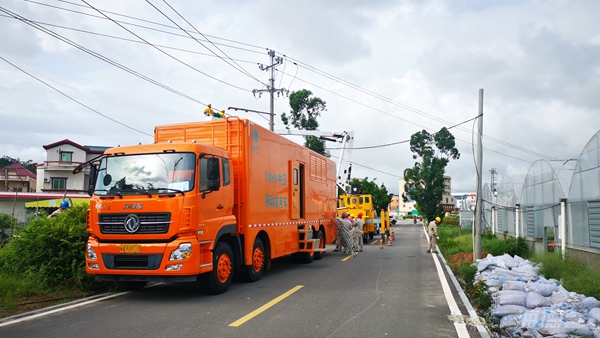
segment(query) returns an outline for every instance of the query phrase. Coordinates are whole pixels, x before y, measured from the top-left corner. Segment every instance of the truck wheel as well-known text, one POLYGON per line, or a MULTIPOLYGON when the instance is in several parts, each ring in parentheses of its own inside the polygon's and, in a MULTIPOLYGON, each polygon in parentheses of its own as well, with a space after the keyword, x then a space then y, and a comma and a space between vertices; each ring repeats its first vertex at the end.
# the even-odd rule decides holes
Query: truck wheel
POLYGON ((261 279, 263 273, 265 268, 265 251, 263 242, 260 238, 256 238, 253 247, 251 260, 252 264, 243 266, 244 279, 249 282, 255 282, 261 279))
POLYGON ((218 242, 213 252, 213 270, 203 275, 203 284, 207 291, 212 294, 221 294, 227 291, 231 283, 233 275, 233 253, 231 248, 226 242, 218 242))
MULTIPOLYGON (((322 249, 326 247, 325 238, 325 237, 322 231, 317 231, 313 237, 315 239, 319 239, 319 248, 322 249)), ((315 252, 314 255, 314 260, 320 260, 323 258, 324 252, 315 252)))
POLYGON ((117 286, 120 291, 135 291, 144 288, 147 283, 148 282, 138 281, 119 281, 118 283, 117 281, 117 286))

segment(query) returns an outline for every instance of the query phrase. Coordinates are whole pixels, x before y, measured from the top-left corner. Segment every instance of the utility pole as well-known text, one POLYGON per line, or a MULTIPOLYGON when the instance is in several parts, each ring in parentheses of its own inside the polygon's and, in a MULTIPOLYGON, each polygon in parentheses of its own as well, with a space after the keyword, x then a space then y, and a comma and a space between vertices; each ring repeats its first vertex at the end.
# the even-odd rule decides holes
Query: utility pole
POLYGON ((252 91, 254 95, 259 94, 260 99, 262 92, 270 92, 270 130, 274 132, 274 93, 281 94, 289 94, 289 91, 284 88, 276 89, 274 83, 275 67, 283 62, 283 57, 275 57, 275 52, 269 49, 268 54, 271 58, 271 63, 268 67, 260 63, 259 66, 260 70, 266 71, 270 70, 271 74, 270 73, 269 85, 267 85, 267 89, 255 89, 252 91))
POLYGON ((473 233, 474 238, 473 241, 473 262, 477 259, 481 259, 482 251, 482 232, 481 220, 483 203, 482 202, 482 164, 483 160, 482 149, 483 119, 483 89, 479 89, 479 109, 477 137, 478 141, 477 146, 477 159, 476 168, 477 172, 476 189, 476 200, 475 217, 473 233))

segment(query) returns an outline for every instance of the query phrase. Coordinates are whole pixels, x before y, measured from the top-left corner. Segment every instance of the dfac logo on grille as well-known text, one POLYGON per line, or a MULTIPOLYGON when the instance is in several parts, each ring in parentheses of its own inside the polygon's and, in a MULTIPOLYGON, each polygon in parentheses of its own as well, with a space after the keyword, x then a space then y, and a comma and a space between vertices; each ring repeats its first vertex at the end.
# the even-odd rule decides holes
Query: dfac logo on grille
POLYGON ((140 227, 140 221, 138 216, 134 214, 130 214, 125 218, 124 223, 124 227, 126 231, 130 233, 134 233, 138 231, 140 227))

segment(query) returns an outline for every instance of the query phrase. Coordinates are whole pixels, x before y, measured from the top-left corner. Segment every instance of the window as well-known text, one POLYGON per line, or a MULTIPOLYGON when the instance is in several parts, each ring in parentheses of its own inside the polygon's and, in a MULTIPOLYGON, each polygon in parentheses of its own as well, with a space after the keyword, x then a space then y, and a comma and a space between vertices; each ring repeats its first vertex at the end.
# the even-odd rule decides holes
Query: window
POLYGON ((71 152, 65 152, 61 151, 60 154, 60 161, 63 162, 72 162, 72 157, 73 153, 71 152))
POLYGON ((199 191, 215 191, 219 190, 220 184, 220 162, 218 158, 212 157, 202 157, 200 160, 199 191))
POLYGON ((66 178, 52 178, 52 189, 55 190, 62 190, 66 189, 66 178))
POLYGON ((299 173, 298 169, 294 168, 293 171, 293 185, 298 185, 299 183, 299 173))
POLYGON ((230 168, 228 159, 224 158, 222 160, 223 181, 223 186, 226 186, 230 184, 230 168))

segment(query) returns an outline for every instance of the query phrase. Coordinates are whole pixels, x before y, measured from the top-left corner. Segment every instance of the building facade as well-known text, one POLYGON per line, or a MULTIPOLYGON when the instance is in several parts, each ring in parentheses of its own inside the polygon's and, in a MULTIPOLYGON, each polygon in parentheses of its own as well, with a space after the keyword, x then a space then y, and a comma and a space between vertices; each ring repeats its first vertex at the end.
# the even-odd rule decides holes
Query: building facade
POLYGON ((73 171, 77 166, 103 154, 104 151, 110 147, 83 146, 67 139, 53 143, 42 146, 46 151, 46 160, 37 166, 37 176, 38 182, 36 192, 45 192, 49 193, 58 192, 77 193, 86 194, 89 186, 89 166, 86 167, 82 173, 77 174, 73 174, 73 171))
POLYGON ((0 191, 15 192, 32 192, 36 190, 36 175, 18 163, 14 163, 0 169, 0 191))

